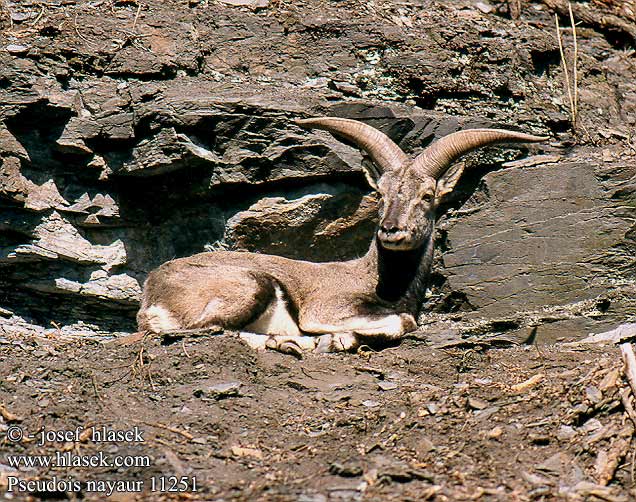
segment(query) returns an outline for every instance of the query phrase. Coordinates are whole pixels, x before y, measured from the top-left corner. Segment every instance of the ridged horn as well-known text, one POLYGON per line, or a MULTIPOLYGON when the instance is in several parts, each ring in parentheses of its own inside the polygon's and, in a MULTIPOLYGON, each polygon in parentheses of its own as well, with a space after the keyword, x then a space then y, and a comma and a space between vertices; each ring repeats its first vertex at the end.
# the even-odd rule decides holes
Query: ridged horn
POLYGON ((331 117, 313 118, 296 120, 296 124, 302 127, 320 129, 339 135, 352 142, 367 152, 376 165, 383 171, 392 170, 400 167, 409 160, 405 153, 386 135, 373 127, 361 122, 350 119, 331 117))
POLYGON ((549 137, 536 136, 508 130, 492 129, 471 129, 453 133, 438 140, 425 149, 413 162, 413 168, 423 170, 427 174, 435 179, 439 179, 449 168, 456 159, 474 149, 497 143, 511 142, 516 143, 545 141, 549 137))

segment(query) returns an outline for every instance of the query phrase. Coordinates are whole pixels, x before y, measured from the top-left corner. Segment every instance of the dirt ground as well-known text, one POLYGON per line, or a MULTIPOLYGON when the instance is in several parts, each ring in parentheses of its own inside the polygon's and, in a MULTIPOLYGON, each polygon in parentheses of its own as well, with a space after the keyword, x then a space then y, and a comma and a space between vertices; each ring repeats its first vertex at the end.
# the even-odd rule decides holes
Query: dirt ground
MULTIPOLYGON (((122 501, 144 500, 287 501, 291 502, 464 500, 539 501, 636 501, 634 419, 620 351, 614 346, 464 344, 437 348, 415 338, 381 351, 364 350, 357 354, 307 355, 301 359, 273 352, 255 353, 231 334, 138 342, 125 345, 59 334, 43 337, 0 333, 0 500, 101 500, 122 501)), ((0 75, 0 90, 13 86, 8 109, 31 99, 30 80, 33 75, 53 76, 62 88, 104 78, 140 81, 139 103, 151 100, 159 82, 200 78, 192 87, 242 89, 249 95, 249 81, 277 82, 277 74, 301 83, 306 77, 302 64, 291 64, 302 49, 304 62, 317 60, 308 48, 296 46, 297 33, 332 33, 343 40, 350 24, 338 24, 326 15, 309 17, 298 2, 271 1, 271 19, 280 19, 280 34, 260 19, 244 25, 217 14, 218 4, 198 0, 155 2, 118 1, 0 2, 0 28, 11 30, 10 53, 22 58, 0 75), (230 41, 211 48, 198 41, 199 33, 187 23, 196 14, 202 21, 201 37, 216 37, 230 41), (275 41, 291 30, 287 59, 280 59, 275 41), (245 41, 262 39, 272 53, 252 51, 245 41), (1 13, 10 2, 14 13, 10 20, 1 13)), ((615 93, 598 105, 595 93, 582 94, 583 125, 593 121, 606 136, 632 139, 633 119, 619 103, 633 103, 633 50, 616 35, 615 48, 588 27, 581 27, 581 51, 586 53, 592 89, 615 88, 615 93), (622 80, 615 79, 602 65, 611 65, 622 80), (612 113, 596 112, 602 104, 612 113)), ((434 90, 417 104, 455 115, 446 87, 457 79, 452 67, 446 83, 427 82, 428 71, 446 74, 448 62, 432 59, 431 66, 420 69, 422 81, 398 73, 375 76, 361 72, 378 90, 359 95, 386 99, 385 79, 434 90)), ((539 120, 558 134, 569 129, 566 113, 537 93, 539 120)), ((365 2, 325 2, 325 8, 350 11, 358 30, 377 35, 365 2)), ((558 53, 548 45, 530 50, 539 80, 546 69, 560 67, 558 53)), ((482 88, 464 92, 462 106, 487 116, 482 88)), ((408 28, 409 1, 377 14, 408 28)), ((553 28, 551 15, 533 8, 524 14, 539 17, 533 26, 553 28)), ((122 148, 132 139, 114 134, 95 147, 122 148)), ((338 100, 357 90, 333 77, 338 100)), ((500 92, 514 101, 509 113, 517 115, 517 90, 502 85, 500 92)), ((594 155, 609 163, 614 152, 599 146, 594 155)), ((395 36, 393 30, 378 31, 378 46, 395 36)), ((493 74, 511 64, 492 57, 493 74)), ((464 44, 473 51, 469 36, 439 44, 464 44)), ((475 87, 492 79, 466 76, 475 87)), ((460 11, 463 19, 476 18, 474 5, 470 10, 460 11)), ((113 97, 111 109, 128 109, 113 97)), ((339 65, 315 71, 338 73, 339 65)), ((48 296, 40 303, 54 311, 48 296)), ((432 14, 450 9, 448 1, 432 14)), ((484 30, 486 40, 497 32, 484 30)), ((174 94, 185 92, 176 84, 174 94)))
MULTIPOLYGON (((620 351, 614 347, 518 346, 506 348, 460 346, 438 349, 413 340, 379 352, 365 351, 355 355, 309 355, 301 359, 272 352, 256 353, 231 335, 144 341, 123 346, 83 340, 0 338, 1 387, 0 488, 5 491, 10 479, 77 482, 81 483, 31 495, 34 500, 103 500, 107 488, 87 481, 142 481, 133 485, 119 485, 109 500, 263 500, 312 502, 370 500, 630 500, 636 497, 634 482, 633 426, 620 399, 625 388, 620 351), (139 459, 132 467, 91 466, 12 469, 10 455, 52 457, 64 454, 87 458, 101 454, 113 459, 116 455, 139 459), (138 431, 141 435, 117 442, 94 442, 93 429, 101 431, 138 431), (65 438, 38 435, 43 428, 47 431, 70 431, 79 435, 65 438), (153 477, 155 490, 174 488, 183 493, 152 493, 153 477), (27 439, 10 442, 18 427, 27 439), (172 487, 170 475, 185 483, 172 487)), ((29 499, 18 491, 14 481, 13 493, 4 495, 7 500, 29 499)))

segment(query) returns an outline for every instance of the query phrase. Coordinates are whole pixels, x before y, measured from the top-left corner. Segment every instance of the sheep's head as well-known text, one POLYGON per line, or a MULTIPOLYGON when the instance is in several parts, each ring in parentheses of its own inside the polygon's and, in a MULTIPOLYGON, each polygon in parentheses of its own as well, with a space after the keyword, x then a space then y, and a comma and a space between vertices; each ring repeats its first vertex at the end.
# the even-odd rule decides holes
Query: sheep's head
POLYGON ((354 120, 329 117, 323 117, 296 121, 300 126, 322 129, 344 137, 366 151, 374 162, 374 166, 365 166, 365 172, 369 182, 381 195, 379 226, 377 232, 377 239, 384 248, 391 250, 409 250, 418 248, 430 238, 434 229, 437 208, 446 196, 452 192, 461 174, 459 170, 449 170, 453 162, 462 155, 474 149, 496 143, 515 142, 543 142, 546 138, 500 129, 472 129, 453 133, 433 143, 414 159, 410 159, 389 137, 369 125, 354 120))
POLYGON ((434 227, 437 206, 436 197, 436 180, 430 176, 413 169, 411 162, 407 162, 403 167, 389 171, 385 171, 378 181, 377 190, 381 196, 379 207, 379 226, 377 230, 377 238, 384 248, 394 250, 407 250, 419 247, 432 233, 434 227))

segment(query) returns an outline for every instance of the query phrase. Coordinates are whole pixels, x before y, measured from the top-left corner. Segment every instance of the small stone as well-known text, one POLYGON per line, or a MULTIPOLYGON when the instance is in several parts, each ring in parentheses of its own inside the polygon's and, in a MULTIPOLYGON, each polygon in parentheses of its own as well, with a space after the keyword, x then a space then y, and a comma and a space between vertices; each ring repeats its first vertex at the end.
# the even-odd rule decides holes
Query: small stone
POLYGON ((358 500, 360 499, 360 492, 357 488, 350 489, 342 487, 329 488, 329 500, 341 500, 345 501, 358 500))
POLYGON ((593 386, 589 386, 585 388, 587 400, 588 399, 592 404, 596 404, 601 401, 603 396, 602 393, 597 387, 593 386))
POLYGON ((430 452, 436 449, 435 445, 433 443, 429 438, 425 437, 424 436, 416 445, 416 450, 420 456, 421 455, 422 455, 430 452))
POLYGON ((331 81, 332 85, 339 91, 345 94, 359 95, 360 89, 356 86, 352 84, 346 82, 338 81, 331 81))
POLYGON ((557 432, 557 438, 560 440, 568 440, 572 438, 576 435, 576 432, 574 428, 570 426, 565 425, 561 425, 557 432))
POLYGON ((477 2, 476 5, 477 9, 479 9, 482 13, 487 14, 491 13, 493 11, 493 7, 490 5, 484 2, 477 2))
POLYGON ((261 450, 256 448, 246 448, 238 446, 232 446, 231 449, 232 455, 239 458, 249 457, 257 459, 263 459, 263 455, 261 450))
POLYGON ((85 143, 82 139, 77 137, 75 138, 59 138, 56 142, 57 147, 59 151, 63 153, 78 154, 93 154, 93 152, 85 143))
POLYGON ((488 431, 486 435, 488 439, 497 439, 501 437, 503 433, 503 431, 502 427, 498 426, 497 426, 492 429, 488 431))
POLYGON ((545 485, 550 483, 551 482, 547 479, 545 477, 530 473, 524 471, 524 472, 521 473, 522 478, 531 484, 536 486, 539 485, 545 485))
POLYGON ((431 415, 435 415, 439 410, 439 406, 435 403, 428 403, 427 402, 426 407, 428 411, 431 415))
POLYGON ((379 479, 383 478, 401 483, 406 483, 415 480, 424 480, 432 482, 433 478, 432 474, 425 470, 414 468, 403 462, 399 461, 395 461, 378 468, 378 477, 379 479))
POLYGON ((97 168, 101 169, 107 167, 107 165, 103 157, 99 156, 100 155, 95 155, 89 162, 86 166, 93 168, 97 168))
POLYGON ((218 0, 222 3, 228 5, 241 7, 256 8, 266 8, 269 4, 269 0, 218 0))
POLYGON ((567 466, 571 464, 571 459, 566 453, 560 452, 550 457, 536 468, 542 471, 551 472, 559 474, 563 471, 564 466, 567 466))
POLYGON ((529 433, 529 438, 532 443, 536 445, 543 446, 549 445, 550 441, 550 437, 548 435, 539 433, 531 433, 530 435, 529 433))
POLYGON ((480 410, 484 409, 488 407, 488 402, 482 399, 478 398, 470 397, 467 402, 469 408, 476 410, 480 410))
POLYGON ((381 381, 378 385, 381 390, 386 391, 394 390, 398 388, 398 385, 394 382, 390 382, 381 381))
MULTIPOLYGON (((306 385, 301 382, 300 382, 293 380, 288 380, 286 385, 295 390, 302 391, 306 391, 310 388, 306 386, 306 385)), ((331 398, 327 397, 327 400, 337 400, 340 398, 331 398)))
POLYGON ((581 415, 585 415, 589 411, 589 407, 585 404, 583 403, 579 403, 573 407, 573 411, 578 414, 581 415))
POLYGON ((500 407, 496 406, 492 406, 479 410, 475 410, 474 415, 475 417, 481 419, 479 420, 484 420, 488 419, 493 415, 499 411, 500 411, 500 407))
POLYGON ((620 376, 620 370, 615 368, 609 372, 605 376, 599 385, 599 391, 604 391, 616 387, 616 384, 620 376))
POLYGON ((243 385, 239 382, 228 382, 224 383, 221 383, 210 386, 204 389, 198 389, 193 392, 196 397, 210 397, 217 400, 240 396, 240 387, 243 385))
POLYGON ((325 495, 321 494, 302 494, 298 496, 297 502, 327 502, 327 498, 325 495))
POLYGON ((597 419, 593 418, 589 420, 581 427, 581 430, 587 433, 591 433, 596 431, 602 428, 603 426, 601 422, 597 419))
POLYGON ((357 477, 362 475, 363 470, 360 466, 356 465, 343 464, 337 463, 332 463, 329 468, 329 472, 334 475, 337 475, 343 477, 357 477))
POLYGON ((22 55, 27 53, 29 49, 29 47, 24 45, 15 44, 11 44, 7 46, 6 47, 7 52, 8 52, 13 55, 22 55))
POLYGON ((380 403, 376 401, 370 400, 366 400, 361 402, 362 405, 369 408, 379 407, 380 405, 380 403))
POLYGON ((11 12, 11 18, 13 22, 19 23, 27 20, 31 18, 33 14, 26 12, 11 12))

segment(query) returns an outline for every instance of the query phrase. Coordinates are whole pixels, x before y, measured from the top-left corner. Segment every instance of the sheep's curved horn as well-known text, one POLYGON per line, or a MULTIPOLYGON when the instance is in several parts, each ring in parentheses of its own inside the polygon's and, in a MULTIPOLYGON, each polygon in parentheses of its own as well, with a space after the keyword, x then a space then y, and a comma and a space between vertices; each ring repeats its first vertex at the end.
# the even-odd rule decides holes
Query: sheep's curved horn
POLYGON ((296 124, 302 127, 321 129, 337 134, 354 143, 366 151, 377 166, 383 171, 392 170, 400 167, 409 160, 405 153, 386 135, 373 127, 356 120, 332 117, 315 118, 296 120, 296 124))
POLYGON ((456 159, 474 149, 496 143, 515 142, 536 142, 545 141, 549 137, 536 136, 508 130, 490 129, 471 129, 453 133, 438 140, 425 149, 413 162, 413 168, 422 170, 427 174, 435 179, 439 179, 448 169, 456 159))

